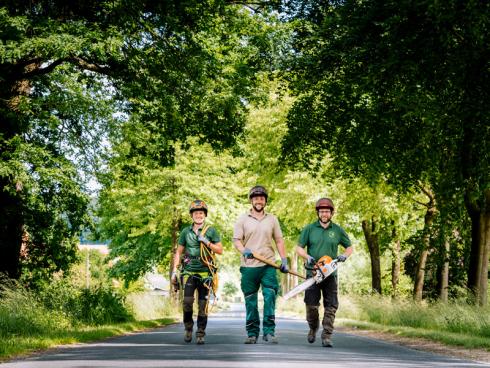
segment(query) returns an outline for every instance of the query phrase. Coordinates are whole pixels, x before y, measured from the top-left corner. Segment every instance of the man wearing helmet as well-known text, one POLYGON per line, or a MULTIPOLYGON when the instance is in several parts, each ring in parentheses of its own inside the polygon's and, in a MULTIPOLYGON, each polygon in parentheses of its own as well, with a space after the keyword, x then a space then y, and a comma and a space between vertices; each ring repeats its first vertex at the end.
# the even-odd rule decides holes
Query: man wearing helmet
MULTIPOLYGON (((338 262, 343 262, 352 254, 353 248, 350 240, 344 229, 331 221, 334 213, 334 205, 331 199, 327 198, 320 198, 316 203, 315 208, 318 216, 318 220, 306 226, 301 232, 296 250, 297 254, 306 260, 306 267, 309 268, 308 274, 311 278, 311 270, 317 261, 323 256, 330 256, 332 259, 337 258, 338 262), (337 256, 339 243, 345 249, 344 253, 337 256)), ((332 347, 331 338, 335 316, 338 307, 337 286, 337 275, 335 271, 334 273, 318 284, 313 285, 305 291, 304 301, 306 306, 306 318, 310 329, 307 337, 308 343, 314 343, 319 326, 319 309, 321 294, 323 294, 324 317, 322 321, 323 329, 321 337, 323 347, 332 347)))
POLYGON ((246 329, 247 333, 246 344, 255 344, 260 332, 260 318, 258 310, 258 291, 261 286, 264 301, 263 316, 263 340, 274 344, 278 342, 275 332, 275 303, 279 286, 276 273, 276 269, 253 258, 253 253, 259 254, 271 261, 275 261, 275 252, 272 242, 274 242, 281 258, 281 272, 288 272, 286 253, 283 237, 277 217, 265 212, 268 196, 267 190, 262 186, 254 186, 249 192, 249 197, 252 207, 250 211, 240 216, 235 225, 233 239, 236 249, 242 254, 240 271, 241 275, 241 289, 244 294, 246 310, 246 329))
POLYGON ((196 339, 197 344, 204 344, 205 329, 207 324, 207 309, 210 286, 212 282, 211 272, 213 272, 203 254, 222 254, 223 250, 219 235, 214 227, 210 227, 204 224, 207 216, 208 209, 206 203, 201 200, 195 200, 191 202, 189 210, 193 223, 182 230, 178 241, 178 245, 174 260, 174 266, 171 279, 172 283, 177 284, 177 270, 182 258, 182 269, 181 273, 184 290, 183 309, 183 320, 185 329, 184 342, 191 342, 194 322, 193 319, 193 308, 195 291, 197 288, 198 294, 198 309, 196 339), (201 248, 206 246, 206 250, 201 248))

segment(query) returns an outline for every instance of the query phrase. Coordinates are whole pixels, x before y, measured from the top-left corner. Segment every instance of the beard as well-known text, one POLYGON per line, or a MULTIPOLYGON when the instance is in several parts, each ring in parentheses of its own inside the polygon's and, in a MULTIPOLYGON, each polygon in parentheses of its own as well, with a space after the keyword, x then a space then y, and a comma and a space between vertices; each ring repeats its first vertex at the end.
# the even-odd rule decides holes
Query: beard
POLYGON ((318 216, 319 221, 323 224, 328 224, 330 222, 331 218, 322 219, 322 217, 318 216))

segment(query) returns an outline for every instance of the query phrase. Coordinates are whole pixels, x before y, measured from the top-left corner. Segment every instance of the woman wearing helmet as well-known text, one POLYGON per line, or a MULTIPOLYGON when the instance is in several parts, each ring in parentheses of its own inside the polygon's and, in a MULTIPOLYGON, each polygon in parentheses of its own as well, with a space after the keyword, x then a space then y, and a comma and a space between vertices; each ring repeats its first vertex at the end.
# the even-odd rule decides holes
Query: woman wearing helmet
POLYGON ((201 200, 193 200, 189 207, 189 212, 193 222, 192 225, 185 227, 181 232, 174 260, 174 266, 171 279, 172 283, 177 284, 177 270, 182 261, 182 265, 181 274, 184 287, 183 312, 183 320, 185 329, 184 342, 191 342, 194 322, 193 319, 193 308, 195 291, 197 288, 198 294, 198 309, 196 338, 197 344, 204 344, 204 339, 207 322, 207 308, 213 269, 210 269, 209 262, 203 258, 203 253, 201 247, 206 247, 206 252, 211 253, 222 254, 223 250, 219 235, 215 228, 205 225, 205 221, 208 212, 208 208, 205 202, 201 200))

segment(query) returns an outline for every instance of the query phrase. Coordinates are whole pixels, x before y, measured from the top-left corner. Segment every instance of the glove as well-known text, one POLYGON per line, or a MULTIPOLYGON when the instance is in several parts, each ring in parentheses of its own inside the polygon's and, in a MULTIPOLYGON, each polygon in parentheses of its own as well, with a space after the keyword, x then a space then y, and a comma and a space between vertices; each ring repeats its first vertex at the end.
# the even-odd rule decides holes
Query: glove
POLYGON ((243 253, 242 251, 243 256, 247 259, 251 259, 254 258, 252 252, 249 248, 244 248, 243 253))
POLYGON ((288 264, 287 263, 287 258, 281 258, 281 263, 280 270, 282 273, 286 273, 289 272, 288 264))
POLYGON ((338 256, 337 259, 338 262, 345 262, 347 258, 348 257, 342 254, 338 256))
POLYGON ((177 281, 177 274, 174 270, 174 272, 172 272, 171 277, 171 283, 175 285, 175 284, 179 283, 177 281))
POLYGON ((204 243, 207 247, 211 243, 209 239, 202 235, 199 235, 198 237, 198 241, 204 243))
POLYGON ((316 262, 315 258, 310 255, 307 256, 306 264, 307 266, 312 267, 316 264, 316 262))

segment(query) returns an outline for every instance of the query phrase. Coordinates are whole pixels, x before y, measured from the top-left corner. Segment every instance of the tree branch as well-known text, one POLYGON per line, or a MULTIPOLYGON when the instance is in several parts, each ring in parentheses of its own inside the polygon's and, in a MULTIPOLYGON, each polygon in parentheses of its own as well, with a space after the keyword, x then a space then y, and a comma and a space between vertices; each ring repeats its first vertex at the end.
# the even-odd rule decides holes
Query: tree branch
POLYGON ((111 70, 109 67, 103 66, 93 63, 91 63, 79 57, 69 57, 65 58, 61 58, 53 61, 48 65, 44 67, 30 67, 36 63, 40 64, 40 60, 34 60, 27 64, 24 68, 28 71, 23 74, 23 79, 29 79, 35 76, 39 75, 43 75, 47 74, 51 72, 58 66, 66 62, 68 62, 84 70, 88 70, 103 74, 109 75, 111 70))

